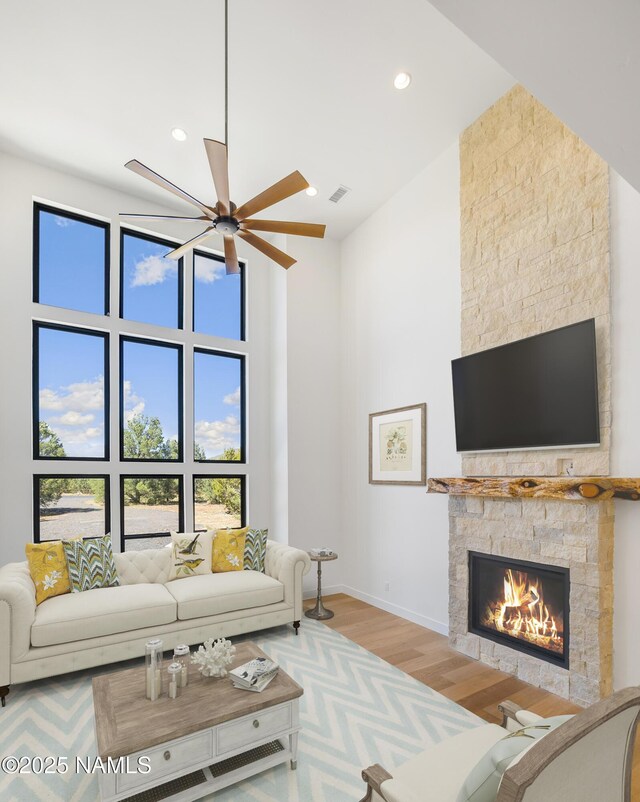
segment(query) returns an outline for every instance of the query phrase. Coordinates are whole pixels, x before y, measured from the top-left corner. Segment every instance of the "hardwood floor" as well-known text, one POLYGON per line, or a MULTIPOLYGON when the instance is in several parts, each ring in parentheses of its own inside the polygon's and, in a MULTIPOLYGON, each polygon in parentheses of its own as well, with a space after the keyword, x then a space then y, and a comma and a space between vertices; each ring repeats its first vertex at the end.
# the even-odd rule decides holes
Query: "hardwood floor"
MULTIPOLYGON (((335 617, 324 623, 378 656, 488 721, 500 723, 501 718, 496 705, 509 698, 524 707, 543 716, 548 716, 579 712, 580 708, 564 699, 462 655, 449 647, 447 637, 344 594, 337 594, 324 598, 325 605, 335 613, 335 617)), ((632 802, 640 802, 640 738, 634 758, 632 802)), ((315 599, 305 600, 305 610, 314 606, 315 599)))

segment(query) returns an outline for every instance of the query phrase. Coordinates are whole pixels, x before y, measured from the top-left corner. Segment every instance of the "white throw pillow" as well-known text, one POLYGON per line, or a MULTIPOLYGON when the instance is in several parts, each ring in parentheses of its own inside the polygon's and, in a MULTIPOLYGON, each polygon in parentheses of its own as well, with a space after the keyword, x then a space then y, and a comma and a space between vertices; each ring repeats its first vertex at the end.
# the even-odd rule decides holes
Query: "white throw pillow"
POLYGON ((210 574, 212 562, 212 547, 213 533, 208 531, 193 533, 171 533, 171 564, 169 576, 170 581, 176 579, 198 575, 210 574))
POLYGON ((516 758, 543 737, 573 716, 566 715, 542 719, 538 722, 511 733, 493 745, 470 772, 458 794, 456 802, 495 802, 501 780, 506 770, 516 758))

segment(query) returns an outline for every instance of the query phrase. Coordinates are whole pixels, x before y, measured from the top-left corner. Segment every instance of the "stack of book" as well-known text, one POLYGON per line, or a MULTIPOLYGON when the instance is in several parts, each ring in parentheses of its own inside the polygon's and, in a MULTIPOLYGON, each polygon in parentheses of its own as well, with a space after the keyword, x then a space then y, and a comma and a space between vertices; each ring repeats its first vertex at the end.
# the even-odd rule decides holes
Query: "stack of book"
POLYGON ((258 657, 228 672, 234 687, 255 692, 260 692, 265 689, 277 674, 279 667, 277 663, 269 659, 262 657, 258 657))

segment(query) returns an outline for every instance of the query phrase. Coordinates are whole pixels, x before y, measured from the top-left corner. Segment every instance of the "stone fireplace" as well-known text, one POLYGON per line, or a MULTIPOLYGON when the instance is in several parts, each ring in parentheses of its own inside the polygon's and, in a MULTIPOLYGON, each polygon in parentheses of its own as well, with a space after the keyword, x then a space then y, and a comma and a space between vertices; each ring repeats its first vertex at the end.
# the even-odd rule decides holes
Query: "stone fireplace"
POLYGON ((501 499, 449 496, 449 637, 452 646, 471 657, 580 704, 589 705, 612 692, 613 600, 613 502, 560 501, 533 499, 501 499), (474 611, 473 590, 480 590, 491 595, 474 611), (486 562, 474 562, 474 554, 486 562), (492 623, 487 607, 494 613, 492 623), (490 566, 490 557, 498 558, 490 566))
POLYGON ((570 617, 569 612, 570 570, 566 568, 470 551, 469 556, 469 608, 468 629, 473 633, 563 667, 569 668, 570 617))

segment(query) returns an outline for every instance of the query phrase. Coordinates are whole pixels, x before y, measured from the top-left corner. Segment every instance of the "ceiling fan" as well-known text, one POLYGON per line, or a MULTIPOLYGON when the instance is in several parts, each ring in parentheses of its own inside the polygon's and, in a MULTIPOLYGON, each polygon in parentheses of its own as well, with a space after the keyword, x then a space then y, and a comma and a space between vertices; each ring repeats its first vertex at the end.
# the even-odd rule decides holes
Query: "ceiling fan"
POLYGON ((226 274, 240 273, 235 240, 236 235, 286 269, 292 266, 296 260, 253 232, 260 231, 323 238, 326 225, 317 224, 254 219, 253 215, 309 187, 308 183, 299 171, 295 171, 238 207, 230 199, 228 168, 228 62, 228 0, 225 0, 225 143, 210 139, 203 139, 217 197, 217 203, 213 205, 205 204, 169 181, 136 159, 126 162, 125 167, 165 189, 199 209, 201 216, 177 216, 130 214, 120 214, 121 217, 133 220, 166 220, 207 223, 207 227, 202 232, 167 254, 166 258, 177 259, 197 245, 215 234, 223 235, 226 274))

